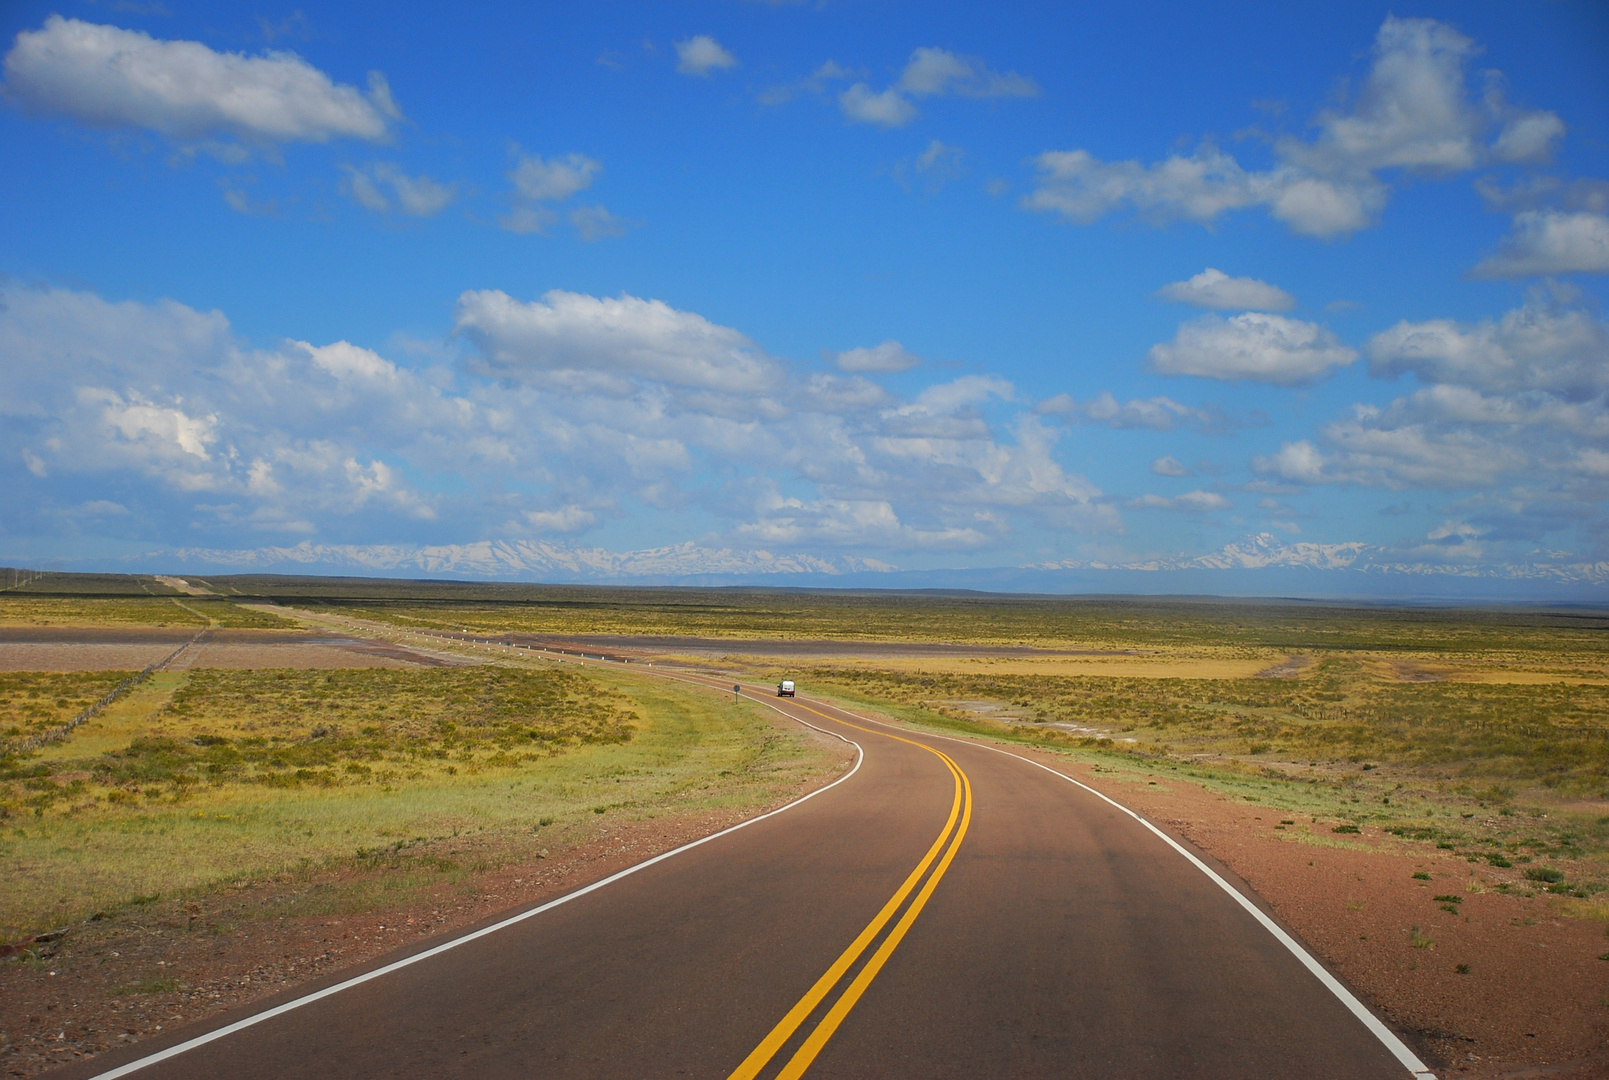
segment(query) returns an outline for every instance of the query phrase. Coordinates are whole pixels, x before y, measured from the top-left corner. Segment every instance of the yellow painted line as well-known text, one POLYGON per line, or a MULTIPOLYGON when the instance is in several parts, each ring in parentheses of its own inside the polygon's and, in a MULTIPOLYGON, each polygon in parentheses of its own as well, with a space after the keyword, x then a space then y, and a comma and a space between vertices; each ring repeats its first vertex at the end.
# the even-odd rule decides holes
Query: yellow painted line
POLYGON ((939 865, 895 927, 848 987, 778 1075, 777 1080, 796 1080, 803 1075, 875 978, 913 924, 953 860, 968 829, 972 806, 970 781, 961 773, 966 789, 965 808, 960 826, 939 865))
POLYGON ((958 775, 955 781, 955 794, 949 817, 939 835, 923 858, 891 898, 862 932, 740 1065, 730 1074, 728 1080, 753 1080, 843 976, 887 923, 938 855, 954 825, 962 808, 964 787, 958 775))
POLYGON ((807 992, 730 1075, 727 1080, 753 1080, 813 1012, 884 927, 922 877, 948 839, 949 845, 936 869, 893 930, 853 982, 786 1065, 779 1077, 797 1078, 803 1074, 868 987, 915 920, 953 860, 970 822, 972 803, 970 780, 948 754, 916 741, 842 720, 796 702, 797 707, 833 722, 918 746, 940 758, 950 771, 956 786, 949 817, 927 853, 870 923, 807 992), (960 827, 951 837, 959 815, 960 827))

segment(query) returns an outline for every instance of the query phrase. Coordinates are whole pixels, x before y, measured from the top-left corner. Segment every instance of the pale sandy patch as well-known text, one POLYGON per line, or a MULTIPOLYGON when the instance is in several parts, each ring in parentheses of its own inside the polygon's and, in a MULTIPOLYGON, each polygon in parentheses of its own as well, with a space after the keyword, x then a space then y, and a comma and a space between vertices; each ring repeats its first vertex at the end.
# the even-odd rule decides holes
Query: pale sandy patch
POLYGON ((195 586, 182 578, 167 576, 158 576, 156 580, 165 586, 176 590, 187 595, 196 596, 209 596, 213 595, 210 590, 195 586))
POLYGON ((1603 673, 1591 670, 1564 670, 1516 664, 1512 666, 1497 664, 1462 664, 1454 662, 1417 660, 1376 660, 1366 661, 1366 667, 1375 678, 1393 682, 1447 682, 1499 685, 1548 685, 1552 684, 1593 685, 1609 684, 1603 673))
POLYGON ((175 671, 206 668, 236 669, 286 668, 301 669, 381 668, 405 668, 419 666, 423 658, 412 659, 400 649, 386 652, 316 643, 288 643, 276 644, 211 642, 200 644, 188 650, 171 666, 175 671))
POLYGON ((0 671, 76 672, 81 671, 136 671, 161 660, 172 652, 175 646, 165 642, 146 643, 82 644, 51 642, 0 642, 0 671))

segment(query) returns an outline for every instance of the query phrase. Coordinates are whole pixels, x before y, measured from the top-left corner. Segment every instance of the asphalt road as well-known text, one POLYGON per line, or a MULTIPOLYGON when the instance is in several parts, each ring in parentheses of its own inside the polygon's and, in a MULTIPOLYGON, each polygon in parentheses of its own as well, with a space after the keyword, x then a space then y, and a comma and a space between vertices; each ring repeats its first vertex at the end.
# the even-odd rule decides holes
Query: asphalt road
POLYGON ((1395 1050, 1257 917, 1194 862, 1131 814, 1044 768, 975 744, 897 731, 804 699, 774 702, 790 714, 858 742, 864 753, 854 775, 808 800, 486 934, 126 1073, 117 1070, 259 1012, 266 1006, 231 1014, 61 1071, 61 1076, 286 1077, 660 1078, 665 1077, 1184 1077, 1403 1078, 1416 1062, 1399 1043, 1395 1050))

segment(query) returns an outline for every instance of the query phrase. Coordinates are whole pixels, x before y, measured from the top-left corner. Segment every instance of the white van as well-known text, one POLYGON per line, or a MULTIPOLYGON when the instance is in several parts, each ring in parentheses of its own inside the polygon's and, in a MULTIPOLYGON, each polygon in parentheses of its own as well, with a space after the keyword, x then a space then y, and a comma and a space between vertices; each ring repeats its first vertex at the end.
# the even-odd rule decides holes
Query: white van
POLYGON ((777 697, 791 697, 795 696, 795 683, 791 680, 783 680, 778 684, 777 693, 777 697))

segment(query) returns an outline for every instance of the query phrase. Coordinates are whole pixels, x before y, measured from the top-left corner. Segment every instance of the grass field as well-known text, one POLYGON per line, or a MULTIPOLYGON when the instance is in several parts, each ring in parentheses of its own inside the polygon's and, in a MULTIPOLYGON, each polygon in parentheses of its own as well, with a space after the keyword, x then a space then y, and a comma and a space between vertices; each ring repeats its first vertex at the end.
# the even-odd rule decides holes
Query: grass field
POLYGON ((104 598, 128 596, 175 595, 177 591, 164 584, 159 578, 149 575, 43 572, 0 568, 0 592, 23 595, 74 596, 104 598))
MULTIPOLYGON (((366 885, 394 899, 398 891, 484 867, 486 860, 532 858, 543 845, 577 842, 617 814, 640 816, 765 803, 825 767, 820 747, 802 734, 780 730, 755 707, 615 671, 534 670, 488 666, 420 670, 216 671, 158 674, 66 741, 0 766, 0 941, 161 896, 198 895, 267 874, 318 875, 384 860, 391 873, 366 885)), ((378 895, 342 899, 358 906, 384 899, 378 895)))
MULTIPOLYGON (((748 672, 879 708, 935 728, 979 732, 1084 756, 1118 775, 1187 775, 1218 790, 1310 815, 1303 842, 1347 845, 1346 828, 1367 823, 1498 866, 1573 859, 1573 879, 1537 885, 1585 898, 1609 883, 1609 616, 1603 612, 1342 607, 1311 604, 692 589, 618 589, 248 577, 187 580, 224 596, 168 598, 56 588, 46 579, 0 596, 0 605, 57 605, 50 618, 175 619, 205 607, 208 618, 277 619, 229 602, 267 601, 401 627, 497 632, 600 633, 846 641, 842 654, 793 668, 756 657, 748 672), (880 660, 853 647, 856 640, 1040 646, 1063 654, 880 660)), ((751 718, 707 735, 654 717, 693 714, 679 692, 596 672, 585 689, 486 669, 478 672, 198 672, 155 679, 112 714, 27 762, 8 764, 6 853, 45 851, 15 830, 88 829, 113 821, 187 830, 184 845, 215 834, 212 813, 259 815, 242 843, 276 866, 305 846, 311 859, 354 857, 344 824, 278 840, 285 806, 386 808, 399 819, 444 820, 442 806, 510 783, 535 784, 547 799, 560 790, 537 778, 573 771, 582 761, 670 750, 697 733, 700 748, 682 760, 686 776, 710 776, 709 746, 739 757, 744 738, 775 739, 774 731, 751 718)), ((442 835, 438 827, 392 825, 395 836, 442 835)), ((30 707, 81 698, 40 688, 30 707)), ((746 760, 727 777, 735 785, 759 759, 746 760)), ((224 872, 217 861, 187 889, 224 872)), ((77 872, 104 857, 86 850, 77 872)))
POLYGON ((227 628, 295 629, 297 624, 269 613, 244 607, 226 600, 208 597, 96 596, 64 594, 34 594, 18 591, 0 592, 0 626, 77 627, 104 626, 192 627, 200 629, 210 625, 227 628))
POLYGON ((1609 683, 1498 684, 1447 682, 1402 682, 1377 678, 1357 658, 1331 657, 1298 678, 1129 678, 860 671, 820 668, 804 673, 813 685, 827 683, 853 689, 869 697, 918 707, 956 720, 997 711, 1023 722, 1034 736, 1084 746, 1091 737, 1127 737, 1155 754, 1238 756, 1399 765, 1467 791, 1500 789, 1509 784, 1541 785, 1563 796, 1609 799, 1609 683))
MULTIPOLYGON (((933 729, 976 733, 1090 757, 1122 776, 1183 776, 1236 797, 1310 816, 1290 839, 1344 847, 1346 834, 1365 824, 1461 854, 1472 862, 1525 868, 1568 859, 1576 869, 1567 877, 1538 881, 1534 888, 1586 900, 1609 889, 1609 686, 1598 684, 1407 683, 1388 680, 1357 658, 1331 657, 1298 678, 1207 679, 1062 677, 876 670, 860 665, 790 671, 809 691, 880 709, 933 729)), ((1609 907, 1596 903, 1581 913, 1609 919, 1609 907)))
POLYGON ((528 604, 465 597, 421 603, 396 596, 323 597, 317 604, 395 625, 484 631, 597 632, 1037 645, 1087 654, 881 658, 846 644, 841 655, 800 665, 755 657, 745 666, 755 677, 800 679, 808 692, 834 695, 938 728, 987 734, 1094 758, 1123 773, 1187 775, 1221 791, 1315 818, 1290 834, 1310 843, 1346 845, 1346 830, 1365 823, 1496 866, 1539 867, 1547 860, 1572 860, 1572 877, 1535 886, 1585 899, 1609 886, 1609 623, 1603 612, 1488 611, 1343 608, 1310 605, 987 597, 756 594, 711 590, 565 595, 562 590, 538 590, 528 604))
POLYGON ((66 722, 104 695, 132 673, 131 672, 0 672, 0 756, 4 753, 8 743, 18 738, 46 731, 66 722))
POLYGON ((1361 607, 1299 602, 1245 602, 1156 598, 1111 598, 687 588, 613 588, 247 576, 204 579, 221 594, 234 598, 332 609, 407 626, 492 632, 661 634, 745 638, 950 642, 1083 649, 1162 649, 1250 655, 1283 650, 1378 652, 1396 655, 1459 658, 1557 650, 1609 664, 1608 615, 1598 612, 1361 607))

